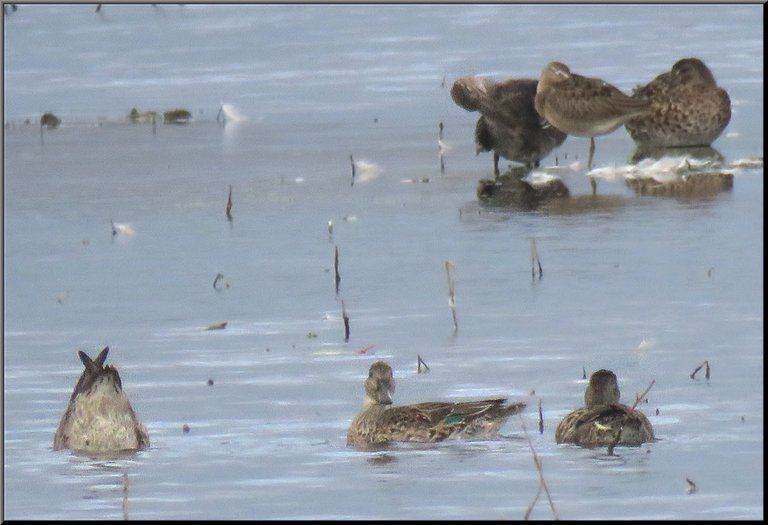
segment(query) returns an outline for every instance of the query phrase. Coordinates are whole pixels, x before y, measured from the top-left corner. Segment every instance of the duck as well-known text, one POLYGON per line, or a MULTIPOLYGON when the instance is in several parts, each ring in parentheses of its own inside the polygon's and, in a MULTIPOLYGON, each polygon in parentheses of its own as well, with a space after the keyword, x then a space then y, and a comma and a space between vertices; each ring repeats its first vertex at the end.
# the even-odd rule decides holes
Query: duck
POLYGON ((392 442, 436 443, 446 440, 485 440, 494 438, 509 416, 521 412, 525 407, 525 403, 510 403, 504 398, 456 402, 428 402, 393 407, 392 395, 395 387, 392 368, 385 361, 377 361, 370 366, 368 377, 365 381, 365 394, 362 408, 352 421, 347 434, 347 445, 363 449, 385 447, 392 442))
POLYGON ((660 148, 710 146, 714 140, 718 138, 729 123, 731 116, 731 102, 727 91, 717 85, 715 78, 711 71, 701 59, 691 57, 678 60, 669 71, 662 73, 645 85, 639 86, 633 90, 632 98, 650 100, 649 112, 626 121, 625 128, 637 145, 644 148, 660 148))
MULTIPOLYGON (((568 66, 560 62, 550 62, 543 68, 538 83, 534 103, 536 111, 553 126, 567 134, 590 138, 590 147, 588 161, 588 170, 592 170, 592 164, 595 148, 595 137, 611 133, 631 118, 649 111, 650 102, 641 97, 631 97, 602 79, 587 77, 573 73, 568 66)), ((591 177, 593 193, 596 189, 596 181, 591 177)))
POLYGON ((630 446, 638 446, 643 443, 656 441, 651 424, 645 415, 638 410, 620 403, 620 392, 616 375, 611 370, 601 369, 593 373, 585 390, 585 406, 570 413, 561 420, 556 429, 555 439, 558 444, 568 443, 586 447, 595 447, 621 445, 630 446))
POLYGON ((454 81, 450 91, 453 101, 459 106, 469 111, 478 111, 480 115, 475 128, 476 154, 493 151, 494 175, 498 178, 500 174, 499 161, 501 157, 523 164, 529 168, 538 167, 541 159, 563 143, 567 135, 560 130, 549 125, 535 110, 534 103, 538 80, 522 78, 498 81, 478 76, 465 76, 454 81))
POLYGON ((84 352, 79 350, 78 354, 85 368, 78 380, 72 393, 67 407, 54 436, 53 450, 70 449, 90 453, 98 453, 145 449, 149 447, 150 442, 147 429, 139 420, 128 398, 122 388, 122 383, 117 369, 109 365, 104 366, 110 347, 104 347, 94 360, 84 352))

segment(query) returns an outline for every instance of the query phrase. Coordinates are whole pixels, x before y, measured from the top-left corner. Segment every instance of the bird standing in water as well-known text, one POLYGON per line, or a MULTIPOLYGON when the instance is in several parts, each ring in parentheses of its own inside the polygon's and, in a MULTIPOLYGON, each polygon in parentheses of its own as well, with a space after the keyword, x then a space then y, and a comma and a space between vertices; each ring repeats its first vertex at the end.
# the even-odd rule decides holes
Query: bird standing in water
POLYGON ((477 152, 494 151, 494 173, 497 178, 500 174, 498 165, 500 156, 523 164, 530 168, 538 166, 540 161, 565 140, 566 134, 548 124, 535 110, 534 101, 538 81, 534 79, 512 79, 499 82, 476 76, 466 76, 458 79, 452 84, 451 97, 457 105, 469 111, 479 111, 480 115, 475 128, 475 140, 477 147, 477 152))

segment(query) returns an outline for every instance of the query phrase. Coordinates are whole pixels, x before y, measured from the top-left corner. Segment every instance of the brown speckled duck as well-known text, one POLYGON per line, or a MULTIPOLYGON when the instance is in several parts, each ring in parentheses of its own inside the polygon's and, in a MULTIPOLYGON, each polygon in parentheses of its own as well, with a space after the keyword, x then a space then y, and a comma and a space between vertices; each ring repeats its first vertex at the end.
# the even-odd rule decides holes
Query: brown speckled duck
POLYGON ((347 445, 361 448, 374 448, 384 446, 392 442, 414 442, 431 443, 450 439, 483 440, 493 438, 509 416, 519 412, 525 407, 524 403, 508 404, 505 398, 460 402, 429 402, 393 407, 391 396, 395 389, 392 368, 382 360, 371 365, 365 384, 365 396, 362 410, 352 421, 347 436, 347 445))
POLYGON ((569 443, 587 447, 595 447, 617 445, 639 446, 643 443, 655 441, 652 427, 646 416, 639 411, 628 406, 620 404, 620 394, 616 376, 611 370, 601 369, 592 374, 585 392, 585 406, 574 411, 564 417, 557 427, 555 437, 558 444, 569 443))
POLYGON ((66 410, 60 422, 54 438, 54 451, 66 448, 87 452, 98 453, 142 449, 149 447, 149 437, 146 429, 138 419, 123 389, 118 371, 110 365, 103 366, 110 348, 105 347, 94 360, 80 350, 79 356, 85 367, 75 387, 66 410))

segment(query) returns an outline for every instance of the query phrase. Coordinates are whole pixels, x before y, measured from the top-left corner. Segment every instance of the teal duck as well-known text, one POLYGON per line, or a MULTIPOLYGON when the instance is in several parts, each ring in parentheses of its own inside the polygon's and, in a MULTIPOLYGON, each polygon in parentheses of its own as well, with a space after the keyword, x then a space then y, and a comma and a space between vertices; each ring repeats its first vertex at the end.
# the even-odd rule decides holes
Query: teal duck
POLYGON ((92 453, 112 452, 147 448, 149 444, 148 432, 138 419, 123 389, 118 371, 110 365, 103 366, 110 348, 106 347, 93 360, 84 352, 80 351, 79 356, 85 367, 73 391, 67 408, 60 422, 54 438, 54 451, 67 448, 92 453))
POLYGON ((377 361, 371 365, 365 384, 365 395, 362 410, 353 420, 347 433, 347 445, 362 448, 373 448, 385 446, 391 442, 411 442, 432 443, 450 439, 483 440, 494 438, 509 416, 518 413, 525 407, 524 403, 508 404, 505 398, 460 402, 429 402, 393 407, 391 395, 395 389, 392 369, 385 361, 377 361))
POLYGON ((684 58, 676 62, 670 71, 661 74, 646 85, 637 87, 633 93, 633 98, 650 100, 649 112, 626 121, 625 126, 628 132, 637 145, 647 148, 654 147, 674 147, 709 146, 724 130, 731 118, 731 103, 728 93, 718 86, 713 75, 704 62, 696 58, 684 58))
POLYGON ((638 446, 643 443, 655 441, 652 427, 646 416, 639 411, 620 403, 620 393, 616 376, 611 370, 602 369, 593 373, 585 391, 585 406, 574 411, 563 418, 556 429, 555 438, 558 444, 569 443, 587 447, 595 447, 617 445, 638 446))
POLYGON ((564 142, 567 134, 547 124, 535 110, 534 103, 538 81, 534 79, 511 79, 499 82, 476 76, 467 76, 458 79, 452 84, 451 97, 457 105, 467 110, 480 112, 475 131, 475 140, 477 147, 476 153, 494 151, 494 173, 497 178, 500 174, 498 163, 501 157, 524 164, 529 168, 538 166, 541 159, 564 142))

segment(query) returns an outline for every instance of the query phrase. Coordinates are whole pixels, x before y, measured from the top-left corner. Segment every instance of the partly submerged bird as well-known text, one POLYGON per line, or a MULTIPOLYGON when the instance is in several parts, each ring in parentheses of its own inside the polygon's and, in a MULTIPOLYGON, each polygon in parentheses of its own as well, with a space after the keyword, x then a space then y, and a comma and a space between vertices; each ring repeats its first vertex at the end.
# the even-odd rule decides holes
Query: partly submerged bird
MULTIPOLYGON (((535 107, 539 114, 557 129, 572 135, 590 138, 588 169, 591 170, 595 146, 594 137, 612 132, 631 118, 647 111, 650 102, 639 97, 634 98, 627 95, 614 86, 598 78, 591 78, 571 73, 569 67, 559 62, 551 62, 543 68, 538 84, 535 99, 535 107)), ((593 193, 596 187, 593 179, 593 193)))
POLYGON ((556 429, 555 437, 557 443, 569 443, 587 447, 622 445, 638 446, 643 443, 655 441, 652 427, 646 416, 639 411, 620 403, 620 395, 616 375, 610 370, 602 369, 593 373, 585 391, 585 406, 574 411, 563 418, 556 429))
POLYGON ((508 404, 505 398, 460 402, 429 402, 393 407, 391 396, 395 388, 392 369, 385 361, 377 361, 371 365, 365 384, 365 396, 362 410, 353 420, 347 434, 347 445, 362 448, 368 448, 386 445, 391 442, 418 442, 429 443, 452 439, 481 440, 493 438, 509 416, 519 412, 525 407, 524 403, 508 404))
POLYGON ((480 116, 475 127, 475 140, 477 147, 477 152, 494 151, 494 173, 497 178, 500 174, 498 165, 500 156, 523 164, 529 167, 539 166, 540 160, 565 141, 566 134, 548 124, 535 110, 534 103, 538 81, 534 79, 512 79, 500 82, 477 76, 466 76, 456 80, 451 87, 451 97, 457 105, 469 111, 480 111, 480 116))
POLYGON ((75 387, 66 410, 60 422, 54 438, 54 451, 66 448, 95 453, 142 449, 149 447, 148 431, 138 419, 123 389, 118 371, 110 365, 103 366, 110 348, 105 347, 93 361, 85 352, 80 351, 79 356, 85 367, 75 387))
POLYGON ((646 85, 637 87, 633 92, 633 98, 650 100, 649 112, 626 121, 625 126, 628 132, 638 146, 662 148, 671 147, 708 146, 720 135, 730 121, 731 115, 731 104, 729 96, 725 90, 717 86, 714 76, 704 62, 696 58, 684 58, 676 62, 670 71, 661 74, 646 85))

